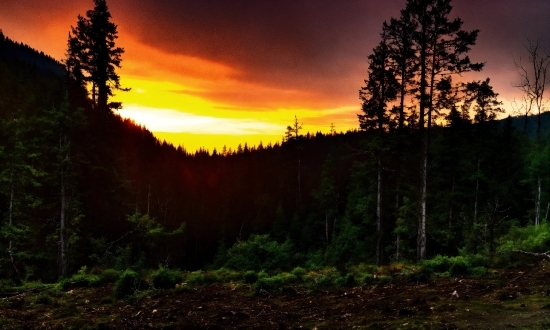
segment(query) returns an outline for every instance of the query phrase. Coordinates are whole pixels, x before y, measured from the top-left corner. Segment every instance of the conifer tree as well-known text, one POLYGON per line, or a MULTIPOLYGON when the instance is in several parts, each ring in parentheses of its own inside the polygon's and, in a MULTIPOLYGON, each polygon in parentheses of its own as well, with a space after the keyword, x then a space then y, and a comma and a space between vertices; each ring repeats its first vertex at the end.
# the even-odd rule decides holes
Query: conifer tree
POLYGON ((387 110, 389 103, 395 100, 397 96, 398 84, 394 74, 393 68, 389 65, 390 55, 387 43, 385 31, 382 33, 383 39, 379 45, 374 49, 373 54, 369 56, 369 64, 368 79, 365 80, 366 86, 361 88, 359 93, 360 97, 363 102, 362 109, 365 114, 358 115, 361 128, 365 130, 375 130, 378 134, 377 147, 377 164, 378 168, 377 175, 377 199, 376 254, 376 261, 378 265, 381 260, 381 230, 382 186, 382 140, 384 133, 389 123, 389 114, 387 110))
POLYGON ((472 63, 467 55, 471 47, 476 41, 479 30, 465 31, 461 29, 463 21, 458 18, 451 20, 449 16, 452 9, 451 0, 409 0, 402 12, 402 17, 409 17, 415 29, 413 33, 413 43, 418 62, 416 97, 419 103, 418 129, 422 142, 421 178, 420 187, 420 210, 418 230, 417 257, 420 261, 426 258, 426 201, 429 135, 434 115, 437 115, 436 101, 438 92, 437 87, 439 81, 447 77, 469 71, 479 71, 483 68, 483 63, 472 63))
POLYGON ((115 42, 118 37, 117 25, 111 22, 111 16, 105 0, 94 0, 95 6, 93 10, 88 10, 85 18, 79 15, 76 27, 72 27, 69 34, 67 64, 69 72, 74 79, 82 84, 91 83, 92 99, 100 112, 107 113, 113 109, 121 108, 119 103, 108 103, 108 98, 113 95, 114 90, 129 91, 120 85, 120 78, 115 70, 121 67, 121 57, 124 52, 123 48, 117 47, 115 42))

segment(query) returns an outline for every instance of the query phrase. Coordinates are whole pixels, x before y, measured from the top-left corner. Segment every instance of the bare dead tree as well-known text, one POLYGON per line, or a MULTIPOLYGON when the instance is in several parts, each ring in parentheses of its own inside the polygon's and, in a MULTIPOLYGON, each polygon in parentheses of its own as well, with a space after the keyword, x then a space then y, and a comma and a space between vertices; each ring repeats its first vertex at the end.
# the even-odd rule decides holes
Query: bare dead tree
POLYGON ((521 81, 517 84, 512 84, 523 92, 523 104, 522 108, 525 115, 524 132, 527 124, 527 117, 535 110, 537 117, 537 137, 539 136, 541 127, 541 114, 545 111, 544 107, 548 102, 544 97, 545 88, 550 84, 550 77, 547 73, 550 66, 550 54, 543 54, 540 40, 532 40, 528 39, 525 46, 528 56, 528 63, 524 64, 520 56, 518 61, 514 60, 515 66, 521 81))

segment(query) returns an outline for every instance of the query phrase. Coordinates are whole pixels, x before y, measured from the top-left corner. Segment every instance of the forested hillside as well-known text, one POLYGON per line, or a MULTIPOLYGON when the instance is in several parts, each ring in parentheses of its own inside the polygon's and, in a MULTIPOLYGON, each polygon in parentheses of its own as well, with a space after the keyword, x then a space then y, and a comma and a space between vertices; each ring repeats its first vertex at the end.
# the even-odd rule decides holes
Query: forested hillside
MULTIPOLYGON (((448 34, 456 38, 455 53, 442 60, 441 66, 412 57, 399 60, 396 52, 403 44, 397 19, 384 26, 383 40, 369 58, 369 72, 358 101, 358 131, 326 134, 302 132, 299 117, 290 123, 283 141, 274 145, 241 146, 236 150, 190 152, 157 140, 149 130, 117 116, 117 105, 107 103, 111 90, 86 90, 85 76, 79 77, 82 58, 69 56, 78 44, 78 29, 86 27, 85 22, 72 30, 66 67, 47 56, 0 34, 0 277, 15 282, 23 280, 53 281, 82 269, 152 269, 162 266, 189 270, 225 267, 244 270, 291 269, 297 266, 344 266, 362 263, 381 264, 428 259, 437 255, 479 255, 494 262, 506 257, 497 251, 515 249, 544 253, 550 244, 546 239, 524 244, 530 225, 545 226, 550 206, 550 150, 547 140, 547 114, 524 132, 524 116, 496 121, 500 103, 488 80, 459 85, 452 84, 451 75, 483 68, 464 56, 476 42, 477 32, 460 31, 461 24, 449 22, 448 34), (426 77, 415 80, 417 70, 432 74, 431 86, 426 77)), ((422 56, 429 56, 431 50, 421 50, 422 56)))

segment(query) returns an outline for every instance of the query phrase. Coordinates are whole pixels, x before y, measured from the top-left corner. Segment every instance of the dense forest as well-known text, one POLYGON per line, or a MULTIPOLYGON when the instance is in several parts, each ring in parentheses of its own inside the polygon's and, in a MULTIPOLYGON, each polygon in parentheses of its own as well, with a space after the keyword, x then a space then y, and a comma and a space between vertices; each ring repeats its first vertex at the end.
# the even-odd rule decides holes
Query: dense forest
MULTIPOLYGON (((503 109, 489 81, 460 82, 459 73, 482 70, 484 64, 471 61, 467 54, 474 45, 479 31, 463 31, 461 19, 450 19, 450 0, 409 0, 398 18, 383 23, 380 42, 369 57, 364 87, 359 87, 357 130, 341 133, 303 133, 299 118, 290 121, 282 143, 253 146, 244 144, 233 150, 191 152, 156 139, 149 130, 117 115, 120 104, 108 103, 114 90, 124 91, 114 70, 120 66, 124 50, 113 45, 117 32, 104 1, 95 0, 96 7, 78 20, 70 35, 64 64, 0 34, 0 278, 15 282, 26 280, 56 281, 81 269, 155 269, 159 266, 189 270, 224 267, 242 270, 280 269, 329 266, 340 267, 362 263, 414 262, 438 256, 477 255, 497 263, 507 258, 506 250, 542 253, 550 248, 546 221, 550 207, 550 147, 547 142, 549 115, 544 113, 546 77, 539 81, 521 79, 527 102, 524 115, 497 120, 503 109), (85 42, 95 28, 109 41, 107 50, 85 42)), ((549 61, 533 44, 528 48, 535 70, 548 68, 549 61)))

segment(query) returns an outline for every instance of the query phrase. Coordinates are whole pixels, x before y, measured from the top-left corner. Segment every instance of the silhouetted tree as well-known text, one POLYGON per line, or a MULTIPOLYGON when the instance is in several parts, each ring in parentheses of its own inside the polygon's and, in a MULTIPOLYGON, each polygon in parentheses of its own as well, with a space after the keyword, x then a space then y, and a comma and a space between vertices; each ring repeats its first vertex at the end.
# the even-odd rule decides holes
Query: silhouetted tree
POLYGON ((120 108, 120 104, 114 103, 108 103, 108 98, 113 95, 114 90, 128 90, 121 87, 120 78, 115 70, 121 67, 121 56, 124 52, 123 48, 117 47, 115 42, 118 37, 117 26, 111 20, 111 16, 105 0, 94 0, 95 6, 93 10, 88 10, 85 18, 79 15, 76 27, 72 27, 69 34, 67 64, 70 73, 76 81, 92 84, 92 99, 100 111, 105 113, 111 110, 120 108))

